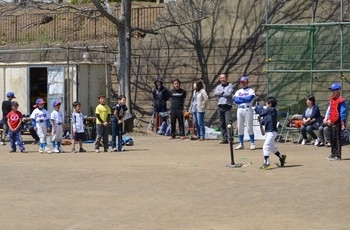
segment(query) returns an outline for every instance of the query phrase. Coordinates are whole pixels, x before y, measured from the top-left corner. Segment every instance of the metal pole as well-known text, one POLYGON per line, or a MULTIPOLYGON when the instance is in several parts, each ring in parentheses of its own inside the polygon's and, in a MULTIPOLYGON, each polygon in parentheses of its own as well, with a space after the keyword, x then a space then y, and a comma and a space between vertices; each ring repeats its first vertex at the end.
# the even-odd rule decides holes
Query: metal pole
MULTIPOLYGON (((343 26, 341 23, 340 28, 340 69, 343 69, 343 26)), ((342 23, 343 19, 343 0, 340 0, 340 4, 341 6, 340 11, 341 9, 340 16, 340 20, 342 23)), ((340 72, 340 78, 342 79, 341 84, 342 85, 341 89, 342 95, 343 93, 343 74, 344 73, 340 72)))
POLYGON ((70 51, 69 42, 67 45, 67 91, 65 91, 69 94, 67 95, 66 96, 65 102, 67 114, 71 114, 70 108, 71 107, 67 105, 69 105, 71 100, 71 96, 70 92, 71 84, 72 83, 71 80, 69 70, 70 61, 69 54, 70 56, 70 51))
POLYGON ((338 69, 328 70, 297 70, 283 69, 279 69, 277 70, 266 70, 266 73, 331 73, 346 72, 350 72, 350 69, 338 69))
MULTIPOLYGON (((265 54, 266 60, 265 69, 268 70, 269 68, 269 38, 268 29, 270 28, 265 28, 265 54)), ((269 4, 269 0, 266 0, 265 5, 265 23, 268 24, 269 22, 268 16, 269 4)), ((267 71, 266 73, 267 92, 267 96, 269 96, 269 92, 270 84, 269 85, 270 80, 269 79, 270 77, 267 71)))
POLYGON ((233 148, 234 136, 232 124, 228 124, 227 127, 227 132, 228 138, 230 149, 231 163, 228 165, 226 166, 233 168, 239 168, 243 166, 243 165, 239 163, 235 163, 234 158, 234 152, 233 148))
POLYGON ((104 49, 105 53, 104 51, 105 57, 104 56, 105 61, 104 59, 105 69, 105 87, 106 93, 107 103, 110 103, 109 92, 109 88, 108 71, 108 66, 107 57, 108 59, 107 52, 107 35, 105 31, 105 44, 104 49))
POLYGON ((346 25, 350 25, 350 22, 325 22, 321 23, 302 23, 298 24, 294 23, 288 24, 264 24, 265 27, 280 27, 278 26, 287 27, 296 27, 319 26, 333 26, 346 25))

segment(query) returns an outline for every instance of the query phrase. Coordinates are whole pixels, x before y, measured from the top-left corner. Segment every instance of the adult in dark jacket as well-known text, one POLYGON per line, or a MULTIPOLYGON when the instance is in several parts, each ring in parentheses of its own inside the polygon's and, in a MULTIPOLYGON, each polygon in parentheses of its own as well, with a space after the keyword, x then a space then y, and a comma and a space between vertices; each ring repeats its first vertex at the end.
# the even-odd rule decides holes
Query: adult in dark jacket
MULTIPOLYGON (((165 113, 167 110, 167 100, 168 102, 170 96, 169 91, 164 85, 162 79, 162 77, 158 76, 157 76, 154 82, 155 88, 152 93, 154 101, 153 106, 154 106, 154 110, 153 117, 156 121, 156 130, 158 134, 158 129, 161 125, 161 123, 165 122, 165 126, 163 127, 167 127, 166 120, 167 115, 165 113)), ((164 132, 166 130, 162 130, 160 134, 164 132)))
POLYGON ((162 77, 158 76, 157 76, 154 82, 155 86, 155 88, 152 93, 153 94, 154 104, 154 111, 155 113, 166 112, 167 110, 167 105, 166 103, 169 99, 169 93, 168 89, 164 86, 162 79, 162 77))
POLYGON ((5 99, 2 103, 2 110, 3 116, 2 121, 3 127, 3 131, 1 135, 1 140, 0 144, 2 145, 6 145, 5 140, 5 139, 8 134, 9 129, 7 121, 7 115, 11 110, 11 103, 12 99, 16 98, 13 92, 8 92, 6 95, 7 99, 5 99))
POLYGON ((315 104, 315 98, 313 95, 309 95, 306 100, 307 107, 304 112, 303 115, 303 119, 302 123, 301 132, 303 139, 301 144, 305 146, 307 139, 307 133, 311 134, 310 135, 314 140, 314 144, 316 147, 319 143, 319 140, 317 136, 313 130, 318 130, 319 126, 322 122, 322 117, 320 113, 319 107, 315 104))

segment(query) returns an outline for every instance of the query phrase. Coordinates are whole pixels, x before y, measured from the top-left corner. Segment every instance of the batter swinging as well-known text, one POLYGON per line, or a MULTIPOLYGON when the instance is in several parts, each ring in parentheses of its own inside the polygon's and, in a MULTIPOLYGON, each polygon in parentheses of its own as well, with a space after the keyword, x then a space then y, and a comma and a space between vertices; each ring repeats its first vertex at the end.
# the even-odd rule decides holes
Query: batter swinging
POLYGON ((240 78, 240 83, 241 81, 242 88, 237 91, 234 95, 233 100, 234 98, 234 103, 238 106, 237 111, 237 125, 238 129, 239 145, 235 148, 236 150, 243 149, 244 149, 243 138, 244 140, 244 125, 245 123, 247 127, 250 140, 250 149, 253 150, 255 149, 254 139, 253 122, 253 115, 252 102, 255 96, 255 91, 249 87, 248 86, 248 76, 244 76, 240 78))

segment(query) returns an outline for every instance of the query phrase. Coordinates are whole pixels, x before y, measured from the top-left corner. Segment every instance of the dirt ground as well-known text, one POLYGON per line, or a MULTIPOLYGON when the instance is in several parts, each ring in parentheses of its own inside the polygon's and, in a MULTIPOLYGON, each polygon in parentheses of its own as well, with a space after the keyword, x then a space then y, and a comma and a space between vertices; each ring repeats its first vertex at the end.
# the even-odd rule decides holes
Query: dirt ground
MULTIPOLYGON (((273 167, 272 170, 258 170, 262 163, 262 141, 256 141, 258 149, 235 151, 235 163, 253 164, 239 168, 227 167, 230 163, 229 145, 220 145, 218 140, 195 141, 187 140, 169 140, 164 136, 130 134, 136 145, 126 147, 127 151, 114 153, 95 153, 93 144, 85 144, 88 153, 38 154, 37 146, 26 143, 28 154, 16 153, 9 153, 9 145, 0 147, 0 229, 138 229, 206 229, 210 230, 237 229, 350 229, 350 183, 348 183, 350 172, 350 145, 343 147, 343 161, 331 162, 326 159, 330 152, 329 148, 308 145, 304 146, 291 143, 277 143, 278 150, 288 155, 286 167, 282 168, 273 167)), ((272 155, 271 160, 273 165, 279 161, 272 155)), ((64 146, 64 150, 70 150, 72 146, 64 146)))

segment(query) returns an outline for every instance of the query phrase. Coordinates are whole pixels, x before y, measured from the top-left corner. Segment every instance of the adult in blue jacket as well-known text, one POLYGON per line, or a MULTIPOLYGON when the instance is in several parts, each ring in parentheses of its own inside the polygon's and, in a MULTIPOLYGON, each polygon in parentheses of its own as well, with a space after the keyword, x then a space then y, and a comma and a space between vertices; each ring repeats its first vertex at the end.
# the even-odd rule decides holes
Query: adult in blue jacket
POLYGON ((315 98, 313 95, 309 95, 306 99, 306 101, 307 107, 303 113, 303 119, 301 128, 301 132, 303 139, 301 145, 305 145, 307 141, 307 133, 312 137, 314 141, 314 145, 316 146, 319 144, 319 140, 317 136, 314 131, 314 130, 318 130, 319 127, 322 122, 322 117, 320 113, 319 107, 315 104, 315 98))

